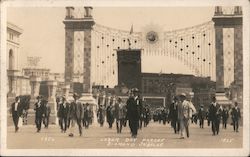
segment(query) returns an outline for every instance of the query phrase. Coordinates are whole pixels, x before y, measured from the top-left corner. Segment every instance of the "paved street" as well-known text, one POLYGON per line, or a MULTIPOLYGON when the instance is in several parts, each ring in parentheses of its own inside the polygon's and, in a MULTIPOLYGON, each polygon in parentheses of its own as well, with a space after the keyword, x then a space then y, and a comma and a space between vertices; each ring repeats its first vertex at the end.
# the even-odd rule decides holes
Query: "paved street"
POLYGON ((77 133, 74 138, 68 137, 68 133, 61 133, 59 127, 55 125, 51 125, 49 129, 42 129, 41 133, 36 133, 35 126, 30 125, 28 126, 23 126, 18 133, 15 133, 12 125, 8 127, 7 143, 7 147, 17 149, 17 148, 32 149, 37 149, 41 148, 46 149, 69 148, 238 148, 242 147, 242 127, 240 127, 240 132, 238 133, 233 132, 232 126, 229 126, 227 130, 221 129, 219 136, 212 136, 211 129, 206 125, 204 129, 200 129, 197 125, 191 124, 190 129, 191 137, 188 139, 179 139, 179 134, 174 134, 172 129, 169 124, 165 125, 151 122, 149 126, 141 130, 136 140, 131 138, 130 137, 129 128, 127 127, 123 130, 122 134, 117 134, 115 128, 111 129, 107 128, 107 124, 102 128, 97 125, 93 125, 88 129, 84 131, 83 136, 80 137, 77 133))

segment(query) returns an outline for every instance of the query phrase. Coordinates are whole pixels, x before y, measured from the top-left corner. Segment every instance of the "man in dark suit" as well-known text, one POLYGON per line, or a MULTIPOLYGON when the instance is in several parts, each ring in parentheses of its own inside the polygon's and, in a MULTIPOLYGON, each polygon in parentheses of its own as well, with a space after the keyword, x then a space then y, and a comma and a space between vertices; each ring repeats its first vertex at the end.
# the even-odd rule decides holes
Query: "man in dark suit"
POLYGON ((65 97, 61 97, 60 99, 58 113, 60 120, 59 119, 60 124, 61 132, 64 132, 65 133, 68 127, 67 122, 68 124, 68 119, 69 105, 66 101, 65 97))
POLYGON ((83 127, 86 127, 84 128, 88 129, 90 124, 91 118, 91 109, 89 103, 87 103, 83 105, 84 113, 84 117, 82 121, 83 127))
POLYGON ((37 97, 37 102, 35 104, 35 109, 34 107, 35 113, 35 120, 37 131, 38 132, 40 132, 41 128, 41 125, 44 114, 44 103, 42 101, 42 97, 40 96, 37 97))
POLYGON ((168 114, 170 121, 171 119, 171 125, 174 129, 175 134, 178 133, 179 133, 180 128, 180 124, 178 120, 178 104, 179 100, 177 96, 175 96, 172 103, 171 104, 169 110, 169 116, 168 114))
POLYGON ((218 136, 219 130, 219 123, 220 125, 219 121, 220 123, 219 114, 219 110, 220 106, 219 105, 216 101, 216 99, 214 96, 212 99, 212 102, 209 108, 209 120, 210 120, 212 125, 212 129, 213 135, 217 134, 218 136))
POLYGON ((15 128, 15 132, 17 132, 19 129, 18 125, 19 119, 19 118, 22 114, 22 110, 20 102, 20 98, 18 96, 15 98, 15 102, 13 103, 12 103, 11 107, 11 111, 14 124, 15 128))
POLYGON ((84 109, 82 104, 80 103, 79 98, 80 98, 78 94, 75 93, 73 96, 74 97, 74 101, 71 103, 68 114, 68 118, 69 116, 71 120, 71 130, 69 136, 72 137, 74 136, 73 130, 75 129, 75 123, 77 123, 79 131, 80 136, 82 136, 82 120, 84 117, 84 109))
POLYGON ((49 105, 47 100, 45 100, 44 103, 44 117, 43 122, 45 126, 45 128, 48 128, 50 115, 51 111, 50 105, 49 105))
POLYGON ((106 109, 106 116, 108 124, 109 124, 109 128, 111 129, 113 125, 114 121, 114 106, 111 105, 113 104, 109 103, 106 109))
POLYGON ((224 106, 223 105, 222 116, 223 127, 225 130, 227 126, 227 122, 229 115, 229 113, 228 109, 224 106))
POLYGON ((199 122, 200 128, 204 128, 204 120, 206 116, 206 113, 203 105, 202 104, 198 112, 198 117, 200 124, 199 122))
POLYGON ((132 138, 136 138, 137 136, 138 129, 139 123, 140 114, 141 108, 142 107, 141 102, 139 96, 139 90, 137 89, 133 89, 131 94, 128 100, 127 101, 127 114, 129 122, 129 126, 132 134, 132 138))
POLYGON ((240 117, 241 119, 240 107, 239 109, 238 104, 239 103, 235 102, 235 105, 232 109, 231 114, 233 122, 233 125, 234 131, 238 132, 239 122, 240 117))

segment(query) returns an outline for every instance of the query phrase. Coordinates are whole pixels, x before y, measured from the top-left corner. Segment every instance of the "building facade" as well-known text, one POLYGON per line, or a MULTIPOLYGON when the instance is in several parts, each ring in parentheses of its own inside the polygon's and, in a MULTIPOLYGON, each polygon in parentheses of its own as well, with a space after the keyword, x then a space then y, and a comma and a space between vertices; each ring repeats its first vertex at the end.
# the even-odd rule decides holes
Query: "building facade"
POLYGON ((161 106, 169 106, 173 100, 173 97, 182 93, 190 94, 190 95, 195 106, 198 107, 202 104, 204 105, 208 105, 211 101, 211 97, 215 95, 215 83, 211 81, 209 77, 208 78, 196 77, 194 75, 174 74, 166 74, 146 73, 142 73, 142 83, 141 85, 142 89, 141 91, 142 97, 152 99, 149 101, 153 101, 153 98, 155 102, 157 99, 162 103, 161 106))
POLYGON ((6 60, 7 66, 7 76, 8 74, 7 89, 8 89, 7 94, 8 98, 13 99, 13 97, 17 96, 18 95, 28 95, 32 92, 31 91, 29 80, 29 77, 24 76, 22 75, 19 63, 20 59, 20 37, 23 31, 21 28, 9 22, 7 22, 7 56, 6 60))

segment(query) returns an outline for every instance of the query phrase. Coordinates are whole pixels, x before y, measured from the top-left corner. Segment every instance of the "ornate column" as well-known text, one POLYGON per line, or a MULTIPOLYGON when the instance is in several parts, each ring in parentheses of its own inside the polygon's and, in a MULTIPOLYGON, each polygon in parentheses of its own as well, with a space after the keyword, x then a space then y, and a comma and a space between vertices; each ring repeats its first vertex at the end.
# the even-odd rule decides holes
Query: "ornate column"
POLYGON ((33 104, 36 102, 36 98, 39 94, 40 86, 41 78, 36 76, 31 76, 30 79, 31 95, 31 97, 30 104, 34 105, 33 104))
POLYGON ((8 81, 9 87, 8 95, 16 96, 17 88, 17 82, 18 70, 8 70, 7 73, 8 77, 8 81))
POLYGON ((57 82, 58 81, 50 80, 48 82, 47 80, 48 92, 48 103, 51 109, 51 119, 50 117, 51 121, 50 119, 51 122, 56 124, 58 123, 58 119, 56 113, 57 115, 57 109, 56 100, 55 96, 56 98, 57 82))
POLYGON ((67 100, 69 96, 70 86, 71 85, 64 85, 63 90, 63 95, 65 95, 66 100, 67 100))
POLYGON ((82 97, 79 99, 84 103, 88 103, 94 105, 98 104, 97 103, 95 99, 93 98, 92 93, 91 71, 91 32, 92 28, 95 23, 93 18, 92 17, 91 13, 93 8, 91 7, 84 7, 85 11, 85 14, 82 23, 82 25, 84 33, 84 42, 83 61, 83 90, 82 97))
POLYGON ((74 65, 74 33, 75 29, 74 28, 74 23, 70 20, 73 20, 74 16, 73 17, 74 8, 72 7, 66 7, 66 14, 65 21, 62 22, 65 24, 65 75, 65 84, 67 84, 71 85, 71 92, 73 92, 73 88, 72 83, 73 83, 74 65))
MULTIPOLYGON (((74 31, 83 31, 84 33, 84 40, 83 59, 83 90, 82 97, 78 100, 84 103, 88 103, 92 105, 96 105, 97 103, 95 99, 94 99, 92 95, 91 70, 91 33, 92 27, 95 23, 93 18, 92 17, 91 13, 93 8, 91 7, 84 7, 85 13, 83 18, 74 17, 73 14, 74 8, 72 7, 66 7, 66 16, 64 21, 63 22, 65 25, 66 36, 65 45, 66 50, 65 51, 65 84, 71 84, 72 86, 73 81, 74 67, 74 31)), ((68 99, 68 101, 72 101, 73 99, 71 95, 68 99)), ((70 91, 74 92, 72 89, 73 87, 71 86, 70 91)), ((93 120, 97 122, 97 119, 93 120)))
POLYGON ((40 86, 41 78, 36 76, 31 76, 30 78, 31 92, 31 97, 36 99, 36 98, 39 94, 40 86))
MULTIPOLYGON (((224 56, 228 52, 224 52, 223 47, 223 29, 234 28, 234 81, 235 83, 240 82, 242 82, 243 78, 243 74, 242 53, 242 21, 241 8, 237 7, 235 7, 235 12, 229 16, 228 15, 228 14, 223 12, 221 7, 216 7, 215 10, 215 14, 213 18, 212 19, 214 22, 215 30, 215 34, 216 66, 216 98, 218 102, 222 105, 229 105, 233 102, 227 98, 225 94, 224 83, 224 56)), ((239 95, 241 93, 238 91, 236 91, 235 95, 239 95)))
POLYGON ((224 92, 224 64, 223 47, 223 27, 221 26, 215 26, 215 40, 216 56, 216 92, 221 93, 219 92, 224 92))
POLYGON ((57 82, 53 80, 49 80, 48 82, 47 80, 48 90, 48 98, 50 102, 54 102, 56 93, 57 86, 57 82))

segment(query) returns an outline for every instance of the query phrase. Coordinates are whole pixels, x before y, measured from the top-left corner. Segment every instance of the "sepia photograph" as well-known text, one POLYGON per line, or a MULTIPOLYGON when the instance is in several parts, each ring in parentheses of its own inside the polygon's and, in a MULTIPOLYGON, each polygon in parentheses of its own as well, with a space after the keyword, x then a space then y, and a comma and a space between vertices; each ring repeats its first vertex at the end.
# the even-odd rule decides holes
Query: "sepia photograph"
POLYGON ((114 3, 91 3, 63 1, 51 1, 18 1, 1 1, 1 8, 1 116, 1 156, 16 155, 83 155, 156 156, 199 155, 213 156, 217 155, 240 156, 249 156, 249 150, 249 18, 249 1, 243 0, 237 3, 224 1, 199 3, 192 1, 193 5, 185 2, 187 5, 175 1, 163 2, 157 1, 154 6, 148 5, 149 1, 138 1, 134 7, 131 0, 124 4, 114 3))

